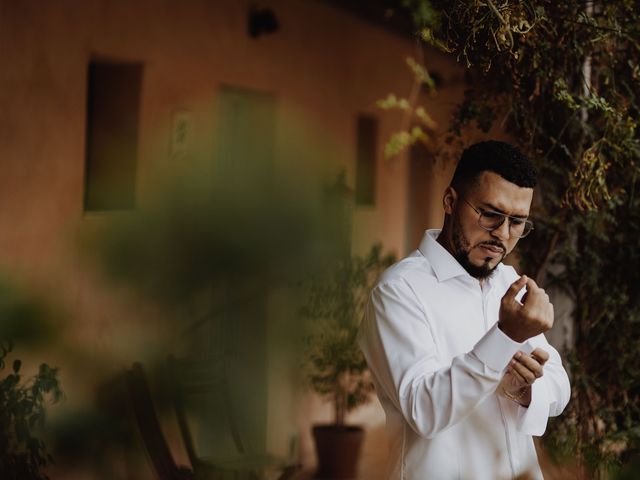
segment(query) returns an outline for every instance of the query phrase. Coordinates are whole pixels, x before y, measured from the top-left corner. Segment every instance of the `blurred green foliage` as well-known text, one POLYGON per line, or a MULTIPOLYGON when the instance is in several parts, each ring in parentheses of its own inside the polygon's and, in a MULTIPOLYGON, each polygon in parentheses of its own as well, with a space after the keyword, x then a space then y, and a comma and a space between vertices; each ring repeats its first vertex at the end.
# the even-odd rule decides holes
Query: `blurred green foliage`
POLYGON ((43 299, 34 295, 27 294, 25 289, 17 287, 15 283, 4 277, 0 277, 0 341, 11 341, 24 346, 36 346, 52 340, 55 336, 55 331, 53 325, 53 312, 43 299))
POLYGON ((307 198, 291 188, 295 180, 282 175, 276 179, 258 178, 231 179, 213 176, 207 166, 196 164, 171 176, 171 180, 161 183, 151 201, 137 211, 112 221, 84 238, 84 246, 113 281, 130 285, 154 301, 181 308, 191 303, 197 295, 212 288, 220 287, 232 277, 239 278, 258 274, 267 276, 271 284, 293 283, 337 253, 339 232, 347 226, 330 211, 323 210, 322 198, 313 198, 318 192, 308 192, 307 198))
POLYGON ((418 104, 419 96, 421 89, 431 94, 436 93, 436 82, 426 68, 422 60, 418 61, 411 57, 407 57, 405 62, 414 75, 414 84, 408 98, 398 97, 393 93, 388 94, 386 98, 378 100, 376 104, 378 108, 388 111, 398 110, 403 113, 403 124, 400 130, 392 134, 384 149, 384 155, 387 160, 393 158, 412 145, 419 143, 428 148, 433 148, 433 138, 437 125, 424 107, 418 104))
MULTIPOLYGON (((245 170, 242 175, 222 174, 213 160, 195 161, 175 167, 161 179, 154 179, 152 191, 136 211, 110 218, 82 236, 81 245, 88 259, 96 262, 110 284, 117 287, 124 286, 161 312, 154 325, 172 333, 166 337, 157 337, 150 331, 144 349, 133 353, 158 380, 158 385, 171 380, 167 376, 167 355, 175 356, 181 365, 198 365, 197 369, 225 379, 218 388, 208 388, 186 402, 189 416, 197 425, 196 449, 204 455, 237 455, 236 434, 248 453, 263 454, 266 447, 268 400, 275 383, 283 390, 280 394, 285 401, 297 373, 289 370, 290 359, 302 349, 300 319, 298 314, 300 286, 303 280, 331 263, 349 247, 351 227, 350 212, 351 193, 341 175, 337 182, 295 177, 285 168, 276 176, 245 170)), ((68 424, 65 428, 66 445, 71 447, 86 431, 81 424, 68 424)), ((166 407, 173 395, 183 396, 164 387, 153 391, 158 408, 166 407)), ((116 430, 114 439, 94 438, 92 445, 105 445, 121 441, 116 430)), ((91 449, 83 454, 95 463, 95 470, 101 468, 91 449)), ((181 379, 189 378, 191 372, 184 370, 181 379)))

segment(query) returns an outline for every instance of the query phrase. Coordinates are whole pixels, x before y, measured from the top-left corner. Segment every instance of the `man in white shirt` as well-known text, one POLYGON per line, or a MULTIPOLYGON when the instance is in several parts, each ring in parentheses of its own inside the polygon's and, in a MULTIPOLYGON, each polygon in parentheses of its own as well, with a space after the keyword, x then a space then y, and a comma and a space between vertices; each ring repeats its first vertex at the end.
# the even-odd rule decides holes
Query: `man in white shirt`
POLYGON ((558 353, 542 335, 553 325, 553 308, 546 293, 532 280, 500 262, 533 227, 528 218, 536 180, 534 167, 517 149, 503 142, 491 141, 476 144, 465 150, 442 200, 446 217, 442 230, 428 230, 416 251, 387 270, 372 291, 360 334, 360 343, 374 378, 377 394, 386 413, 390 445, 389 479, 420 480, 542 478, 532 437, 543 435, 549 416, 559 415, 570 399, 570 385, 558 353))

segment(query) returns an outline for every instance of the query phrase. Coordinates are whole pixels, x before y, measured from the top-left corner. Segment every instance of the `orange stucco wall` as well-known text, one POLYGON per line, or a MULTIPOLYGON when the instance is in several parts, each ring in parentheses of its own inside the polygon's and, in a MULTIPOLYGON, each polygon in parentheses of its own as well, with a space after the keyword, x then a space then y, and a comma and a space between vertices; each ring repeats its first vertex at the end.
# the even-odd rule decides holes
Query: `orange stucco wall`
MULTIPOLYGON (((224 84, 275 94, 279 107, 276 146, 277 168, 305 171, 290 149, 293 131, 302 145, 331 145, 330 158, 308 151, 306 157, 329 179, 345 168, 350 185, 354 185, 356 146, 355 122, 357 113, 375 114, 380 119, 376 205, 372 207, 355 207, 353 222, 353 247, 359 253, 378 240, 400 257, 407 252, 407 154, 386 161, 382 154, 384 143, 401 125, 401 114, 380 111, 374 103, 391 92, 406 97, 414 81, 404 58, 417 55, 415 43, 316 0, 266 0, 259 3, 274 10, 280 25, 278 32, 252 40, 246 33, 247 12, 253 0, 138 0, 130 1, 92 0, 20 1, 0 0, 0 251, 0 267, 50 292, 68 311, 72 327, 65 330, 70 339, 124 367, 135 358, 135 349, 144 343, 146 334, 160 324, 152 307, 142 306, 134 299, 104 289, 92 270, 76 258, 73 240, 75 233, 101 224, 122 213, 87 214, 82 211, 85 151, 87 66, 92 56, 144 62, 139 129, 137 198, 143 208, 153 174, 170 164, 168 147, 172 112, 179 109, 192 111, 195 141, 204 149, 213 148, 217 89, 224 84), (128 351, 117 344, 124 331, 132 340, 128 351)), ((300 450, 304 462, 314 462, 307 427, 315 421, 328 419, 331 411, 312 396, 293 401, 280 398, 281 388, 269 392, 271 419, 268 442, 274 451, 285 451, 292 432, 301 431, 300 450), (300 411, 291 419, 291 406, 300 411)), ((444 56, 427 50, 425 63, 445 80, 438 96, 424 100, 433 118, 445 129, 449 114, 464 87, 458 71, 444 56)), ((438 227, 442 219, 439 200, 453 166, 435 162, 424 210, 425 227, 438 227)), ((60 352, 50 354, 61 361, 61 378, 70 403, 91 397, 87 387, 91 382, 60 352)), ((374 436, 364 451, 363 478, 374 479, 385 457, 375 446, 383 444, 383 437, 374 436)), ((379 406, 375 402, 353 416, 379 432, 384 421, 379 406)))

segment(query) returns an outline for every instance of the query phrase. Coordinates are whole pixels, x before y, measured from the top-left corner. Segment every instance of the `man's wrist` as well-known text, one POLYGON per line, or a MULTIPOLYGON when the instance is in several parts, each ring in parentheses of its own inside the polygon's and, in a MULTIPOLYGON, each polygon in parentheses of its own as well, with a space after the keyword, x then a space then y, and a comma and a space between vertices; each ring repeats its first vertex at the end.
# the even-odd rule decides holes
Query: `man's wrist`
POLYGON ((520 389, 517 393, 513 394, 504 388, 502 390, 503 395, 507 398, 517 403, 522 406, 527 406, 522 401, 526 395, 530 390, 531 386, 525 386, 520 389))
POLYGON ((505 327, 504 322, 499 321, 497 324, 499 329, 507 336, 512 340, 518 343, 520 343, 524 342, 527 338, 522 338, 521 340, 520 336, 516 335, 507 328, 509 327, 505 327))

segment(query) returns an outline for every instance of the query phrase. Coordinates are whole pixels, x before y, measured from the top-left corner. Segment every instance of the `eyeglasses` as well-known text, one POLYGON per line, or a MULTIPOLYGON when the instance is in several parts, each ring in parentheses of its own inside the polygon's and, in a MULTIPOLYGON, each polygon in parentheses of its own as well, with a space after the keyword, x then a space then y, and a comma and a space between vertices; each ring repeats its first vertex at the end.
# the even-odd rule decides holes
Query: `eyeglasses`
POLYGON ((518 238, 522 238, 528 235, 533 229, 533 223, 530 221, 522 218, 510 216, 502 213, 489 210, 481 210, 476 208, 465 199, 461 197, 479 216, 478 221, 478 225, 485 230, 492 231, 498 228, 504 223, 505 219, 509 219, 509 230, 511 237, 518 238))

